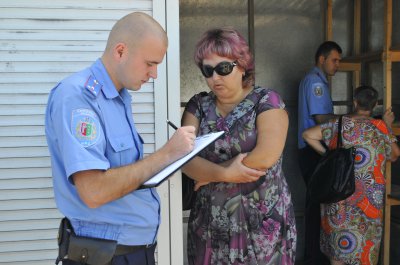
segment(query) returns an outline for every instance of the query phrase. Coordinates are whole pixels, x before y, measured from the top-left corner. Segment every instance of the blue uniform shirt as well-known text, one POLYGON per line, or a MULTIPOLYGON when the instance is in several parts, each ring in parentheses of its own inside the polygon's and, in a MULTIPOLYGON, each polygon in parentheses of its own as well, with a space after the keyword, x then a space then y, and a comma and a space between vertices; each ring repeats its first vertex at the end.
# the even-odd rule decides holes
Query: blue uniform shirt
POLYGON ((302 137, 303 131, 307 129, 316 125, 316 123, 313 118, 313 115, 322 114, 329 114, 333 113, 333 106, 332 101, 328 87, 328 83, 325 75, 319 67, 314 67, 304 78, 301 82, 299 87, 298 110, 298 149, 304 148, 306 144, 302 137))
POLYGON ((73 75, 61 81, 50 93, 46 112, 45 123, 46 136, 51 156, 54 191, 56 203, 60 211, 70 219, 77 235, 117 240, 119 244, 130 245, 141 245, 154 243, 160 222, 160 201, 155 189, 143 189, 132 192, 119 199, 94 209, 89 208, 82 202, 72 181, 71 175, 79 171, 94 169, 105 170, 126 165, 143 158, 143 142, 137 131, 132 117, 131 102, 131 96, 125 88, 118 93, 100 59, 98 59, 92 66, 73 75))

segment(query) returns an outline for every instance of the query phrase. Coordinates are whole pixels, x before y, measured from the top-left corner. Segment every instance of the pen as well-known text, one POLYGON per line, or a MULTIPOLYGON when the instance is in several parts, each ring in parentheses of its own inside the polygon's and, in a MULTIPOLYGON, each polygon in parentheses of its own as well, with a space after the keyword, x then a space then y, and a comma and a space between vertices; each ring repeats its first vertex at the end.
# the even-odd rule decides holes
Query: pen
POLYGON ((173 129, 177 130, 179 128, 177 126, 167 119, 166 121, 168 125, 170 125, 173 129))

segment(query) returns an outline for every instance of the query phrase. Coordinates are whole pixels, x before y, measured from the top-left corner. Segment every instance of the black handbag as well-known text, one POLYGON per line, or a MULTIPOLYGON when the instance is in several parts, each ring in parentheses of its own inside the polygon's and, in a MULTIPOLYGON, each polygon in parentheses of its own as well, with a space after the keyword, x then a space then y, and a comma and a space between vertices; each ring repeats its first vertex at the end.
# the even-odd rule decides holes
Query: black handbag
POLYGON ((355 189, 354 162, 355 164, 355 147, 347 148, 348 149, 342 147, 342 117, 340 115, 338 125, 338 137, 336 149, 328 150, 320 159, 310 178, 307 189, 312 200, 321 203, 334 203, 346 199, 354 193, 355 189))
POLYGON ((196 195, 197 193, 194 189, 195 184, 193 179, 189 178, 187 175, 182 172, 182 206, 183 210, 188 210, 192 209, 193 206, 196 199, 196 195))

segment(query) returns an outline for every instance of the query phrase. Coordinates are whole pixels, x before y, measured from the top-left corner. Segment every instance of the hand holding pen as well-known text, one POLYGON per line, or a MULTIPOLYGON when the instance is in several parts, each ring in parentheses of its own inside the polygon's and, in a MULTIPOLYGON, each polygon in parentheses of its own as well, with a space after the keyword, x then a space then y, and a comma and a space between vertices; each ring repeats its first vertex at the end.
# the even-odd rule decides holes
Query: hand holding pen
POLYGON ((177 131, 172 135, 172 136, 168 142, 167 145, 172 147, 171 153, 176 153, 180 156, 186 155, 188 153, 193 150, 194 146, 194 141, 196 137, 195 134, 195 127, 193 126, 189 126, 177 127, 175 124, 168 120, 166 120, 167 124, 177 131))
POLYGON ((173 129, 177 130, 178 128, 176 125, 167 119, 166 121, 168 125, 170 125, 173 129))

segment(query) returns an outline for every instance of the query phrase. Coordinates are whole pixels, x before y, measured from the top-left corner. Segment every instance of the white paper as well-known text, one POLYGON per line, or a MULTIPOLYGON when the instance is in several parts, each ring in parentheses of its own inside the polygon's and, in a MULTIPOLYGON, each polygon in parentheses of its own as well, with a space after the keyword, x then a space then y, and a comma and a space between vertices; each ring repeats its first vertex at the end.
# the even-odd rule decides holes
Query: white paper
POLYGON ((152 187, 156 186, 180 168, 187 162, 195 156, 202 150, 221 136, 225 131, 221 131, 219 132, 212 133, 200 136, 195 139, 195 147, 190 153, 174 162, 165 168, 147 181, 143 185, 143 187, 152 187))

